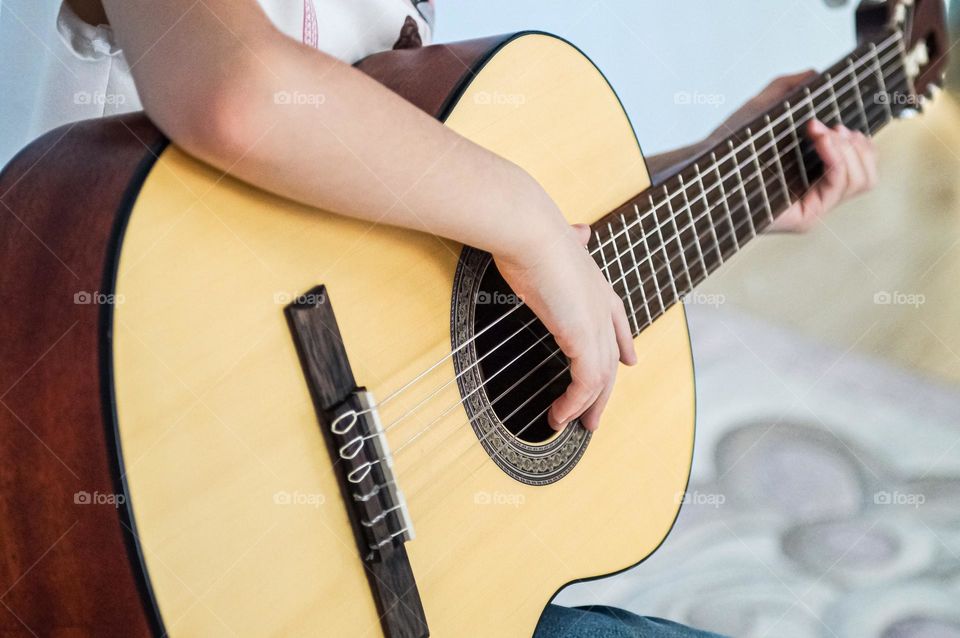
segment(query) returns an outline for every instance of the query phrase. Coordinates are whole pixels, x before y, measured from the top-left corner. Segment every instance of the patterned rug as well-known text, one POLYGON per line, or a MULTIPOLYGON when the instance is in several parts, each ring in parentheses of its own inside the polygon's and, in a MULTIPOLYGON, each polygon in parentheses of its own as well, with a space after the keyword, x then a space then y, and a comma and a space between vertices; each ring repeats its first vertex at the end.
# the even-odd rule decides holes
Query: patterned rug
POLYGON ((640 566, 617 577, 567 588, 557 599, 559 604, 608 604, 737 637, 860 638, 960 638, 960 393, 872 359, 826 348, 727 309, 689 307, 698 382, 698 426, 693 475, 684 508, 672 534, 656 554, 640 566))

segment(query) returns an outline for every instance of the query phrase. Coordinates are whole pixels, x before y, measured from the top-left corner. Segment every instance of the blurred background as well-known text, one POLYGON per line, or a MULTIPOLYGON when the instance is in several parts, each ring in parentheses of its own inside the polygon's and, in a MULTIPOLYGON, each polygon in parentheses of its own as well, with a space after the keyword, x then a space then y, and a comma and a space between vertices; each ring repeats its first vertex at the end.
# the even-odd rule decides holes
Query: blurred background
MULTIPOLYGON (((654 557, 622 575, 566 588, 557 599, 563 604, 610 604, 735 636, 914 637, 960 637, 960 306, 960 105, 948 90, 919 118, 894 124, 878 136, 882 182, 875 192, 845 205, 808 236, 774 236, 753 243, 693 296, 687 306, 698 376, 698 433, 690 491, 675 530, 654 557)), ((603 69, 623 100, 647 156, 700 140, 777 75, 830 65, 854 47, 853 3, 836 0, 730 0, 720 3, 617 0, 543 2, 438 0, 438 42, 525 29, 552 31, 578 44, 603 69), (712 98, 679 105, 678 95, 696 93, 712 98)), ((17 44, 15 58, 0 63, 0 166, 39 132, 32 123, 37 91, 32 82, 48 64, 58 2, 5 0, 0 5, 0 38, 17 44)), ((960 90, 960 73, 950 75, 952 87, 960 90)), ((960 5, 951 11, 960 25, 960 5)))

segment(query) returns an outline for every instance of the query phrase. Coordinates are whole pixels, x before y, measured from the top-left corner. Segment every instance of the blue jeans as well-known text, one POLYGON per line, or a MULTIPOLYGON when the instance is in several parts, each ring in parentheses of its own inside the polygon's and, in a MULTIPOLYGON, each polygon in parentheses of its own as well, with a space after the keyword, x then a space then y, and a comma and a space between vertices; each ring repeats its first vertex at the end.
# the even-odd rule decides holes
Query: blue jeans
POLYGON ((724 638, 718 634, 693 629, 667 620, 638 616, 620 609, 604 606, 597 606, 569 608, 551 604, 547 606, 538 624, 534 638, 724 638))

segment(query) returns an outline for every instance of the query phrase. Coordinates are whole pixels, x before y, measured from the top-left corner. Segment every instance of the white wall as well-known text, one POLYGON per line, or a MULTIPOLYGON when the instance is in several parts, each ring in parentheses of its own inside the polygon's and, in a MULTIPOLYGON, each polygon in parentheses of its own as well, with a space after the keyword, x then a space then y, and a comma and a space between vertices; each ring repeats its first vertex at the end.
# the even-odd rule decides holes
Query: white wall
POLYGON ((855 45, 853 22, 854 4, 831 10, 820 0, 744 0, 667 2, 651 0, 618 0, 546 2, 515 0, 486 0, 482 2, 439 0, 438 40, 449 41, 528 29, 544 30, 563 36, 582 48, 603 70, 625 104, 645 152, 651 154, 696 141, 714 129, 731 110, 756 93, 775 75, 832 64, 855 45), (701 105, 676 105, 677 93, 700 96, 701 105))
POLYGON ((28 127, 34 107, 38 86, 37 82, 50 54, 47 43, 53 36, 59 0, 0 0, 0 86, 0 166, 4 165, 13 154, 29 141, 28 127))

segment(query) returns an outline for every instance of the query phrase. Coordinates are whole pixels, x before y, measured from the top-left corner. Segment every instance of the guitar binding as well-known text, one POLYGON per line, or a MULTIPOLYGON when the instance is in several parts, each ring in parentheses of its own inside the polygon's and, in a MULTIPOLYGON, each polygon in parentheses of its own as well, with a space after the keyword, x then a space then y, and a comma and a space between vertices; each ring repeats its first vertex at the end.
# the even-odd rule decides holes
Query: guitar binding
MULTIPOLYGON (((491 392, 491 381, 498 376, 500 385, 513 386, 509 381, 525 369, 513 358, 504 363, 491 364, 491 351, 506 340, 516 339, 515 330, 488 323, 489 329, 478 328, 478 301, 502 298, 509 299, 512 295, 496 271, 490 254, 465 246, 459 260, 454 279, 451 309, 451 335, 454 368, 463 405, 478 440, 495 464, 511 478, 527 485, 542 486, 559 481, 572 471, 585 452, 592 435, 575 420, 559 433, 523 438, 533 424, 542 432, 547 432, 546 415, 538 408, 533 423, 522 418, 519 428, 508 423, 518 410, 509 411, 502 407, 503 393, 491 392), (491 348, 484 348, 483 339, 494 342, 491 348)), ((568 382, 569 375, 565 374, 555 381, 547 392, 542 392, 541 402, 549 403, 560 394, 568 382)), ((528 331, 537 338, 547 330, 535 319, 528 331)), ((540 377, 550 375, 540 374, 527 381, 539 389, 545 388, 540 377)), ((550 351, 556 351, 555 341, 550 337, 542 343, 550 351)), ((515 354, 524 349, 511 344, 501 349, 515 354)), ((495 321, 507 312, 498 306, 493 315, 495 321)), ((566 359, 561 356, 557 360, 566 368, 566 359)))

